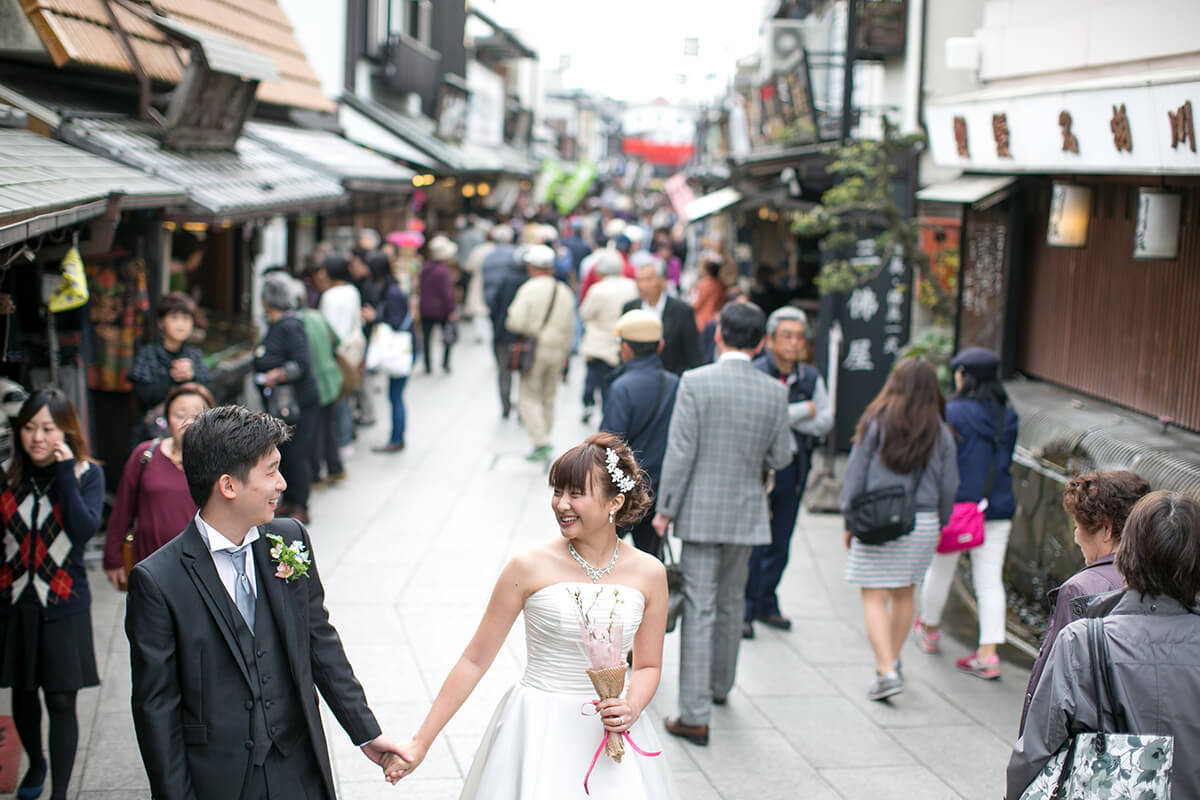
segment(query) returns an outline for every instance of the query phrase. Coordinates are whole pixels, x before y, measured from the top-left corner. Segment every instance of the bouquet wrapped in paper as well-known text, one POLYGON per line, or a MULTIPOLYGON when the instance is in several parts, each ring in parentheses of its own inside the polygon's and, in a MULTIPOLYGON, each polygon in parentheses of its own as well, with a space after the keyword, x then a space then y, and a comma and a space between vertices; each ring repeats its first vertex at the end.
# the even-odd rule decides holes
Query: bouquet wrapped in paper
MULTIPOLYGON (((585 646, 592 668, 586 670, 600 700, 619 697, 624 690, 627 670, 627 665, 623 657, 623 625, 619 623, 610 625, 599 635, 581 622, 585 640, 585 646)), ((608 732, 605 751, 608 756, 619 763, 624 755, 624 746, 620 734, 608 732)))

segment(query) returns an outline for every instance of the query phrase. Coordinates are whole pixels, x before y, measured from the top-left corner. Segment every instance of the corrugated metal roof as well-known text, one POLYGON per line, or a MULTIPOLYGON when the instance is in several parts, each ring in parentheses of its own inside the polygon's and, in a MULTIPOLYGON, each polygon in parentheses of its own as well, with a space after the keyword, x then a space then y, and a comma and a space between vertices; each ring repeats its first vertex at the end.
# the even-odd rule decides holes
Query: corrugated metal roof
POLYGON ((440 166, 435 159, 407 142, 373 119, 348 105, 343 105, 339 108, 338 121, 348 139, 359 144, 390 156, 422 170, 433 170, 440 166))
POLYGON ((164 206, 185 201, 186 195, 181 187, 167 180, 147 175, 140 171, 84 151, 61 142, 45 138, 24 130, 0 129, 0 219, 43 213, 50 210, 101 199, 118 192, 128 195, 121 205, 128 208, 164 206))
POLYGON ((191 202, 200 212, 226 218, 271 213, 295 209, 315 209, 338 204, 345 194, 337 181, 250 137, 239 137, 235 151, 214 151, 183 154, 162 149, 155 135, 156 127, 151 123, 130 119, 73 118, 62 127, 61 134, 67 141, 135 167, 151 175, 168 179, 186 189, 191 202))
POLYGON ((341 179, 347 188, 370 191, 373 184, 384 190, 396 191, 396 185, 410 185, 414 172, 375 152, 359 146, 332 132, 297 128, 258 122, 248 122, 244 129, 246 134, 274 148, 280 149, 313 167, 341 179))

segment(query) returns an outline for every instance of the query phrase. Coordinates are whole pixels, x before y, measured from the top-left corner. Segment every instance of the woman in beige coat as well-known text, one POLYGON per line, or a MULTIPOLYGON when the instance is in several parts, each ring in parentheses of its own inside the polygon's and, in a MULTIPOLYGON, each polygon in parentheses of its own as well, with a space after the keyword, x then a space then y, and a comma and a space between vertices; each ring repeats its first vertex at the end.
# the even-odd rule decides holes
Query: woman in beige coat
POLYGON ((587 370, 583 398, 583 423, 589 423, 595 404, 595 395, 598 390, 603 401, 609 375, 620 363, 620 346, 615 330, 625 304, 639 296, 636 281, 622 275, 623 262, 617 252, 605 250, 600 253, 595 268, 600 280, 590 290, 580 305, 579 312, 584 328, 580 351, 586 362, 587 370))

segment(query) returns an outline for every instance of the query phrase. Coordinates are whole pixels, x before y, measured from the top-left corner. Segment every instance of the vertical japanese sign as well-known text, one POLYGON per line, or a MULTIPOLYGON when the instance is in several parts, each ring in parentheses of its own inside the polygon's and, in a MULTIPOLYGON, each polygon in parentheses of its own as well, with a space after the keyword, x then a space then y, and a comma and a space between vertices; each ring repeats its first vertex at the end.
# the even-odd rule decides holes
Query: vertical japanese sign
MULTIPOLYGON (((885 262, 876 251, 873 238, 857 241, 851 260, 854 265, 873 268, 877 274, 848 294, 829 295, 823 298, 821 308, 821 331, 826 333, 834 320, 838 320, 844 332, 845 346, 840 356, 835 432, 839 449, 848 451, 859 416, 883 386, 900 349, 907 340, 909 327, 909 287, 911 283, 911 270, 898 253, 885 262)), ((828 374, 828 364, 819 364, 823 374, 828 374)))

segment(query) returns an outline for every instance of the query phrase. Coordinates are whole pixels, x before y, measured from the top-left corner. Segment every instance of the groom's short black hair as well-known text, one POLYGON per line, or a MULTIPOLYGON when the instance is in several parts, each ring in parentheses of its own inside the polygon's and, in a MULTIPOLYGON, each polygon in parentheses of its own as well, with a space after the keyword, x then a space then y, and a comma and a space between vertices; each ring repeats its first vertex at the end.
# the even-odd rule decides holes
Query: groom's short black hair
POLYGON ((182 443, 182 461, 190 495, 197 507, 203 508, 211 496, 214 487, 221 475, 229 474, 244 482, 253 467, 272 450, 290 439, 292 429, 279 419, 261 412, 255 412, 239 405, 227 405, 207 410, 198 415, 184 433, 182 443))
POLYGON ((753 303, 744 301, 730 302, 722 308, 719 314, 718 322, 722 339, 727 347, 740 350, 754 349, 758 347, 766 333, 766 318, 761 309, 753 303))

